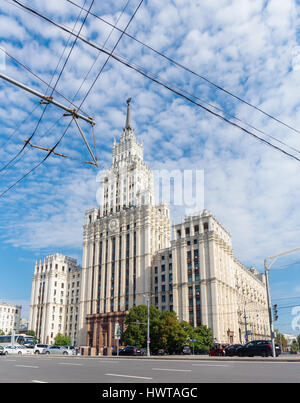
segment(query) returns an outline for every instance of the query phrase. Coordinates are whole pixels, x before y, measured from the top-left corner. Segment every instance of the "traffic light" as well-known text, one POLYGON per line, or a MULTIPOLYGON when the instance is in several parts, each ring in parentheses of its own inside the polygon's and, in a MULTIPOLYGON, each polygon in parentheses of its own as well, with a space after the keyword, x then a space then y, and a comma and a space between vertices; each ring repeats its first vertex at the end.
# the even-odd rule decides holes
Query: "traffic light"
POLYGON ((278 319, 278 317, 277 304, 274 304, 273 307, 273 313, 274 321, 277 321, 278 319))

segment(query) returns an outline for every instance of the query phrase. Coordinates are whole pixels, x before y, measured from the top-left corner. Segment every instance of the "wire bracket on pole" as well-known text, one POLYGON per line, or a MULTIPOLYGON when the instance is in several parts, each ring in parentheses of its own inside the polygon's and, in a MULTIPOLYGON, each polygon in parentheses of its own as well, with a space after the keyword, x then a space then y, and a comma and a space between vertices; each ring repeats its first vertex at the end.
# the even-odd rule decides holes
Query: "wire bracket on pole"
MULTIPOLYGON (((74 159, 74 158, 61 153, 56 152, 51 148, 42 147, 37 145, 32 144, 31 142, 26 139, 24 139, 23 142, 29 144, 30 146, 30 147, 39 149, 45 151, 50 152, 50 150, 52 154, 56 155, 61 157, 74 159)), ((87 164, 96 165, 96 166, 98 165, 94 162, 90 161, 80 161, 87 164)))

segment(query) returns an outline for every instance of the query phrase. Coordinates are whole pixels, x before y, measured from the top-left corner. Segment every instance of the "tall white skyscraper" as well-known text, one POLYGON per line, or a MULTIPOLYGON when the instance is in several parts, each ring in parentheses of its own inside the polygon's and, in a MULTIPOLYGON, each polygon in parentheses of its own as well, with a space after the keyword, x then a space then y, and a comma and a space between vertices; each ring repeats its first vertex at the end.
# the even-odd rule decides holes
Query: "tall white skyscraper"
POLYGON ((83 343, 86 339, 91 344, 95 341, 100 354, 104 345, 111 349, 114 326, 123 322, 126 313, 133 306, 145 303, 147 295, 151 294, 151 278, 152 256, 157 250, 170 246, 170 230, 169 207, 163 204, 156 206, 154 201, 153 178, 152 173, 143 160, 143 145, 137 141, 131 121, 130 98, 127 102, 127 113, 125 126, 118 144, 114 139, 111 167, 102 173, 101 184, 101 200, 100 207, 87 211, 84 230, 83 271, 81 297, 80 326, 83 343), (101 338, 97 344, 95 338, 101 338))

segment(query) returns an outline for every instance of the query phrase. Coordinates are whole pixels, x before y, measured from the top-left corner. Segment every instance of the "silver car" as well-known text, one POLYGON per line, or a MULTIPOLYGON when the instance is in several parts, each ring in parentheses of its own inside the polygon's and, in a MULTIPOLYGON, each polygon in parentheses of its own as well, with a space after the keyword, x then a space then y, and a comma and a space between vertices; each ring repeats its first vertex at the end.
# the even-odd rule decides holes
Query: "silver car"
POLYGON ((43 348, 42 354, 51 355, 49 354, 64 355, 73 355, 72 350, 70 350, 64 347, 65 346, 60 346, 52 345, 54 346, 50 346, 44 349, 43 348))

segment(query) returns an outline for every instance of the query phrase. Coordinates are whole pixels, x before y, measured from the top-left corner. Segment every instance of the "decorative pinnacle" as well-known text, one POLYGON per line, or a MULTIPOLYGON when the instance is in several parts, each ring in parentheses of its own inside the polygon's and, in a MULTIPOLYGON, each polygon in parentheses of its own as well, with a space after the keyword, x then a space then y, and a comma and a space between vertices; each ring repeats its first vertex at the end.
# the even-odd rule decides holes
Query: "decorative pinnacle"
POLYGON ((130 106, 131 98, 128 98, 126 102, 127 102, 127 109, 126 124, 125 128, 128 129, 128 128, 132 128, 131 123, 130 108, 130 106))

